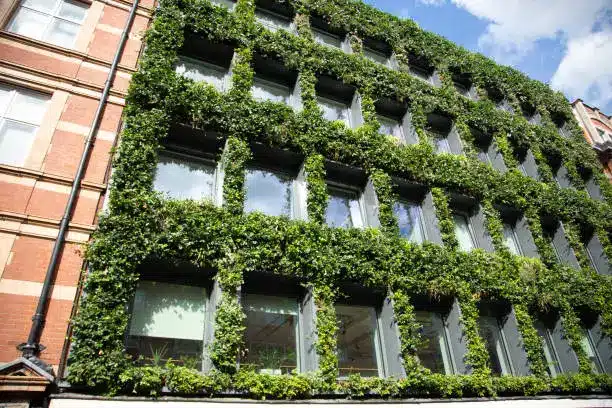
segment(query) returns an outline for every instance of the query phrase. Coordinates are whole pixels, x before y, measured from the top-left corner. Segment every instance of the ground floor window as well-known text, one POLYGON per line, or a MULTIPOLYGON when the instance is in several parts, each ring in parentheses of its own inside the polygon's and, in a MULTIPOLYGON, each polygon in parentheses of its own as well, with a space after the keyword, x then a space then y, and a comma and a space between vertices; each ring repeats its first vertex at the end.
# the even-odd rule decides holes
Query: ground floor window
POLYGON ((364 377, 372 377, 380 375, 381 366, 379 362, 380 346, 379 333, 377 329, 377 314, 374 307, 366 306, 336 305, 337 318, 339 322, 338 341, 338 349, 339 377, 345 377, 351 374, 359 374, 364 377))

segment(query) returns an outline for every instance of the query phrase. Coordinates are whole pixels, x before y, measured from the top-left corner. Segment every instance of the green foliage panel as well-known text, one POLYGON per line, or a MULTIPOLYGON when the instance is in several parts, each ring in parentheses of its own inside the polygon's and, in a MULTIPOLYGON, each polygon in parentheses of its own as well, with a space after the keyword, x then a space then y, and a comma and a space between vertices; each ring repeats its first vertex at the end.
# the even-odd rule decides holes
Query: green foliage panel
POLYGON ((612 190, 600 172, 595 155, 585 141, 565 99, 542 84, 422 30, 412 21, 399 19, 352 0, 293 0, 298 35, 268 31, 255 22, 253 0, 240 0, 232 13, 205 0, 163 0, 146 38, 147 50, 131 83, 122 138, 115 160, 109 210, 103 217, 86 254, 91 270, 84 285, 87 294, 74 321, 73 349, 70 357, 69 382, 92 392, 158 395, 164 387, 175 393, 217 395, 231 389, 255 398, 306 398, 315 395, 345 395, 354 398, 424 396, 450 397, 610 391, 610 376, 592 374, 588 358, 580 343, 579 311, 588 310, 601 315, 607 331, 612 325, 612 287, 610 278, 597 275, 586 260, 579 238, 580 227, 589 226, 597 232, 608 256, 612 256, 609 238, 612 190), (187 262, 202 268, 215 268, 222 295, 214 321, 216 338, 208 351, 215 369, 205 375, 183 366, 137 367, 125 353, 124 336, 129 320, 128 306, 134 295, 140 265, 151 258, 187 262), (245 272, 265 271, 298 279, 312 287, 315 300, 319 371, 307 374, 272 376, 239 369, 235 363, 243 351, 244 315, 236 298, 245 272), (352 377, 338 383, 336 347, 337 323, 333 306, 341 281, 354 281, 373 288, 387 288, 394 299, 406 379, 352 377), (168 200, 151 190, 158 153, 172 126, 178 123, 217 131, 227 137, 224 159, 223 208, 204 202, 168 200), (245 164, 250 160, 253 141, 302 154, 309 188, 307 202, 309 221, 294 221, 257 214, 243 215, 245 164), (411 300, 416 295, 457 297, 468 344, 467 360, 473 374, 461 376, 434 375, 419 364, 415 352, 421 340, 411 300), (325 159, 362 167, 373 182, 380 204, 380 230, 332 229, 323 225, 327 202, 325 159), (514 308, 533 375, 526 377, 491 377, 485 345, 477 330, 478 302, 483 297, 508 301, 514 308), (431 187, 444 246, 431 244, 415 245, 401 239, 392 208, 395 197, 394 178, 402 178, 431 187), (221 94, 211 86, 177 76, 173 68, 187 32, 235 46, 230 90, 221 94), (303 109, 297 112, 282 104, 254 101, 249 93, 253 78, 251 63, 254 52, 282 60, 287 67, 298 70, 303 109), (580 374, 547 378, 541 340, 533 325, 532 312, 552 309, 562 313, 566 334, 580 361, 580 374), (315 98, 316 76, 329 74, 359 89, 365 125, 355 130, 323 120, 315 98), (496 252, 459 252, 449 205, 450 191, 474 197, 481 202, 496 252), (420 143, 400 146, 391 137, 379 134, 373 103, 383 97, 407 102, 420 143), (524 212, 542 260, 513 256, 503 247, 502 224, 496 205, 507 205, 524 212), (427 113, 439 112, 452 118, 464 144, 465 155, 435 154, 425 129, 427 113), (558 264, 540 223, 541 214, 563 219, 582 268, 578 270, 558 264), (323 16, 333 28, 350 33, 352 55, 314 43, 309 24, 310 15, 323 16), (503 174, 477 160, 471 127, 493 135, 509 170, 503 174), (394 71, 366 59, 360 54, 364 37, 386 41, 393 49, 401 69, 394 71), (441 77, 442 85, 436 88, 407 74, 407 65, 415 55, 429 59, 441 77), (501 92, 517 112, 529 107, 542 116, 543 126, 530 125, 522 116, 500 111, 485 97, 491 88, 501 92), (524 176, 518 171, 512 149, 530 147, 539 165, 543 183, 524 176), (576 188, 560 190, 551 181, 552 174, 543 157, 550 153, 561 156, 576 188), (476 103, 455 92, 451 72, 470 73, 481 97, 476 103), (607 200, 601 203, 589 199, 577 169, 592 169, 607 200), (569 123, 571 138, 561 138, 551 118, 562 117, 569 123))

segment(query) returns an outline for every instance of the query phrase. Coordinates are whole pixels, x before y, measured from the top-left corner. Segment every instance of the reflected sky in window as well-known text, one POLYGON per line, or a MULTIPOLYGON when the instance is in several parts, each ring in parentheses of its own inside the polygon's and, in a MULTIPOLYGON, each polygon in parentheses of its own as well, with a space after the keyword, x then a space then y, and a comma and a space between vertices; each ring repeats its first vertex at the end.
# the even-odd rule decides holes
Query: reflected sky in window
POLYGON ((267 215, 276 216, 291 216, 292 188, 293 179, 288 176, 259 169, 249 169, 246 171, 245 184, 246 191, 244 209, 245 213, 259 211, 267 215))
POLYGON ((185 156, 166 154, 160 154, 154 182, 154 190, 166 193, 172 198, 181 199, 208 199, 212 200, 213 196, 214 176, 215 170, 213 166, 185 156))
POLYGON ((349 109, 347 105, 334 101, 330 100, 326 98, 318 97, 318 103, 323 112, 323 117, 327 120, 331 121, 340 120, 344 121, 348 126, 349 122, 349 109))
POLYGON ((354 226, 354 222, 352 218, 352 212, 359 211, 359 203, 356 193, 333 188, 328 188, 329 197, 326 212, 326 222, 329 227, 336 227, 349 228, 354 226))
POLYGON ((393 208, 393 212, 397 219, 400 232, 400 236, 416 243, 422 243, 424 238, 422 229, 420 207, 417 203, 401 202, 395 202, 393 208))
POLYGON ((463 251, 468 251, 472 250, 475 246, 466 216, 459 214, 454 214, 453 217, 455 225, 455 233, 458 240, 459 245, 459 249, 463 251))

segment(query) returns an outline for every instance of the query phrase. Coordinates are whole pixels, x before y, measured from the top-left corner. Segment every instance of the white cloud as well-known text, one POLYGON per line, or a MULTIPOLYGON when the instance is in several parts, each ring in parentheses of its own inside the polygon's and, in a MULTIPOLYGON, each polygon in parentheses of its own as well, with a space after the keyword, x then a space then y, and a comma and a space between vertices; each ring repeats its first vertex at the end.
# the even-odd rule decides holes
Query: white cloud
MULTIPOLYGON (((501 63, 514 64, 534 49, 536 42, 540 40, 558 40, 565 50, 565 54, 551 82, 552 86, 567 93, 572 97, 581 97, 593 104, 612 103, 612 36, 612 1, 605 0, 448 0, 456 6, 487 22, 487 28, 478 41, 479 47, 501 63)), ((445 0, 417 0, 423 3, 433 2, 438 5, 445 0)))
POLYGON ((603 107, 612 101, 612 30, 588 34, 579 38, 571 39, 568 43, 567 51, 551 81, 551 86, 564 92, 574 98, 579 97, 592 104, 603 107))
POLYGON ((447 1, 443 0, 417 0, 417 2, 425 5, 436 6, 440 6, 442 5, 447 1))

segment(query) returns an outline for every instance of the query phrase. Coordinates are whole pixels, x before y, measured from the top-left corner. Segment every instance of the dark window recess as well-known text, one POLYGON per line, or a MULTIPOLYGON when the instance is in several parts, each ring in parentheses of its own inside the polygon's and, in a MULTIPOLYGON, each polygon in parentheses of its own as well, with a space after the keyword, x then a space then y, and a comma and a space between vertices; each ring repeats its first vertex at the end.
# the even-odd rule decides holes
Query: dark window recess
POLYGON ((572 186, 567 169, 562 163, 562 157, 554 153, 548 153, 546 157, 547 162, 553 174, 553 177, 557 185, 561 188, 569 188, 572 186))
POLYGON ((475 97, 475 93, 473 88, 473 84, 472 77, 469 73, 463 73, 455 71, 451 71, 452 76, 452 80, 455 88, 460 94, 466 97, 474 99, 475 97))
POLYGON ((544 235, 550 243, 554 252, 557 261, 566 264, 575 268, 579 268, 578 262, 573 250, 570 245, 566 237, 562 224, 557 220, 549 216, 544 216, 541 220, 542 227, 544 235))
POLYGON ((230 44, 224 43, 212 42, 207 38, 200 35, 190 33, 186 34, 184 44, 179 53, 181 55, 203 61, 228 70, 230 68, 234 53, 234 46, 230 44))
POLYGON ((603 201, 604 197, 597 180, 594 178, 593 171, 584 167, 578 167, 578 171, 582 179, 585 184, 585 188, 589 196, 594 200, 603 201))
POLYGON ((347 33, 343 29, 336 27, 332 27, 328 21, 321 16, 314 15, 310 17, 310 23, 314 36, 316 42, 333 47, 340 48, 342 49, 344 45, 344 41, 347 33))
POLYGON ((581 344, 591 362, 592 372, 612 374, 612 341, 610 337, 606 335, 602 327, 602 318, 590 310, 580 310, 579 314, 582 324, 582 333, 581 344))
POLYGON ((523 146, 519 146, 515 143, 513 143, 513 154, 515 158, 518 163, 518 168, 521 173, 526 176, 538 181, 540 180, 540 178, 537 164, 533 155, 531 151, 528 147, 523 146))
POLYGON ((323 116, 328 120, 343 120, 348 127, 356 128, 362 124, 361 106, 356 87, 347 84, 337 79, 324 75, 319 75, 315 86, 315 90, 318 100, 319 105, 323 112, 323 116))
POLYGON ((490 252, 494 251, 491 238, 485 225, 485 218, 484 213, 481 207, 475 199, 459 194, 451 193, 451 197, 450 204, 455 224, 455 233, 458 240, 460 249, 464 251, 469 251, 474 248, 478 247, 490 252))
POLYGON ((500 89, 493 87, 486 88, 488 97, 495 105, 497 109, 505 111, 511 113, 515 113, 512 107, 500 89))
POLYGON ((541 123, 541 116, 534 106, 528 103, 522 103, 521 106, 521 110, 522 108, 523 115, 528 122, 535 125, 540 125, 541 123))
POLYGON ((290 20, 292 20, 295 15, 295 10, 290 2, 285 1, 269 0, 256 0, 255 5, 257 10, 265 11, 273 13, 277 15, 282 16, 290 20))
POLYGON ((496 207, 500 214, 503 224, 504 230, 503 230, 505 245, 515 254, 529 257, 540 258, 527 221, 523 214, 514 208, 501 205, 496 207))
POLYGON ((388 98, 383 98, 375 101, 375 108, 380 127, 379 132, 383 134, 391 135, 395 137, 401 142, 408 144, 414 144, 418 143, 418 136, 412 124, 410 115, 407 103, 388 98))
POLYGON ((389 44, 384 41, 366 37, 362 40, 364 56, 374 61, 385 65, 389 65, 390 59, 393 53, 393 49, 389 44))
POLYGON ((550 117, 553 122, 557 128, 560 135, 563 137, 567 138, 571 136, 571 132, 569 129, 569 125, 568 120, 563 113, 555 112, 551 112, 550 117))
POLYGON ((583 225, 580 232, 581 242, 593 269, 598 273, 602 275, 612 275, 612 272, 609 261, 602 244, 592 227, 583 225))
POLYGON ((408 53, 408 62, 409 70, 410 74, 427 82, 433 83, 433 77, 435 69, 433 65, 424 57, 412 53, 408 53))
POLYGON ((497 146, 492 136, 472 128, 471 131, 474 138, 475 146, 477 148, 479 160, 490 165, 495 169, 504 173, 507 169, 505 163, 501 154, 497 148, 497 146))
POLYGON ((536 313, 534 324, 536 329, 542 340, 544 356, 546 361, 548 374, 552 377, 565 373, 579 372, 579 367, 578 360, 575 353, 570 344, 563 327, 562 321, 559 315, 556 311, 551 311, 547 313, 536 313))
POLYGON ((437 113, 430 113, 427 117, 427 122, 426 129, 432 139, 435 151, 438 153, 443 153, 462 154, 462 149, 461 142, 458 133, 454 127, 452 119, 437 113))
POLYGON ((281 102, 295 107, 299 104, 299 96, 296 91, 296 86, 298 75, 297 71, 289 69, 279 60, 274 58, 264 57, 259 54, 255 54, 253 58, 254 77, 253 94, 253 98, 281 102))

